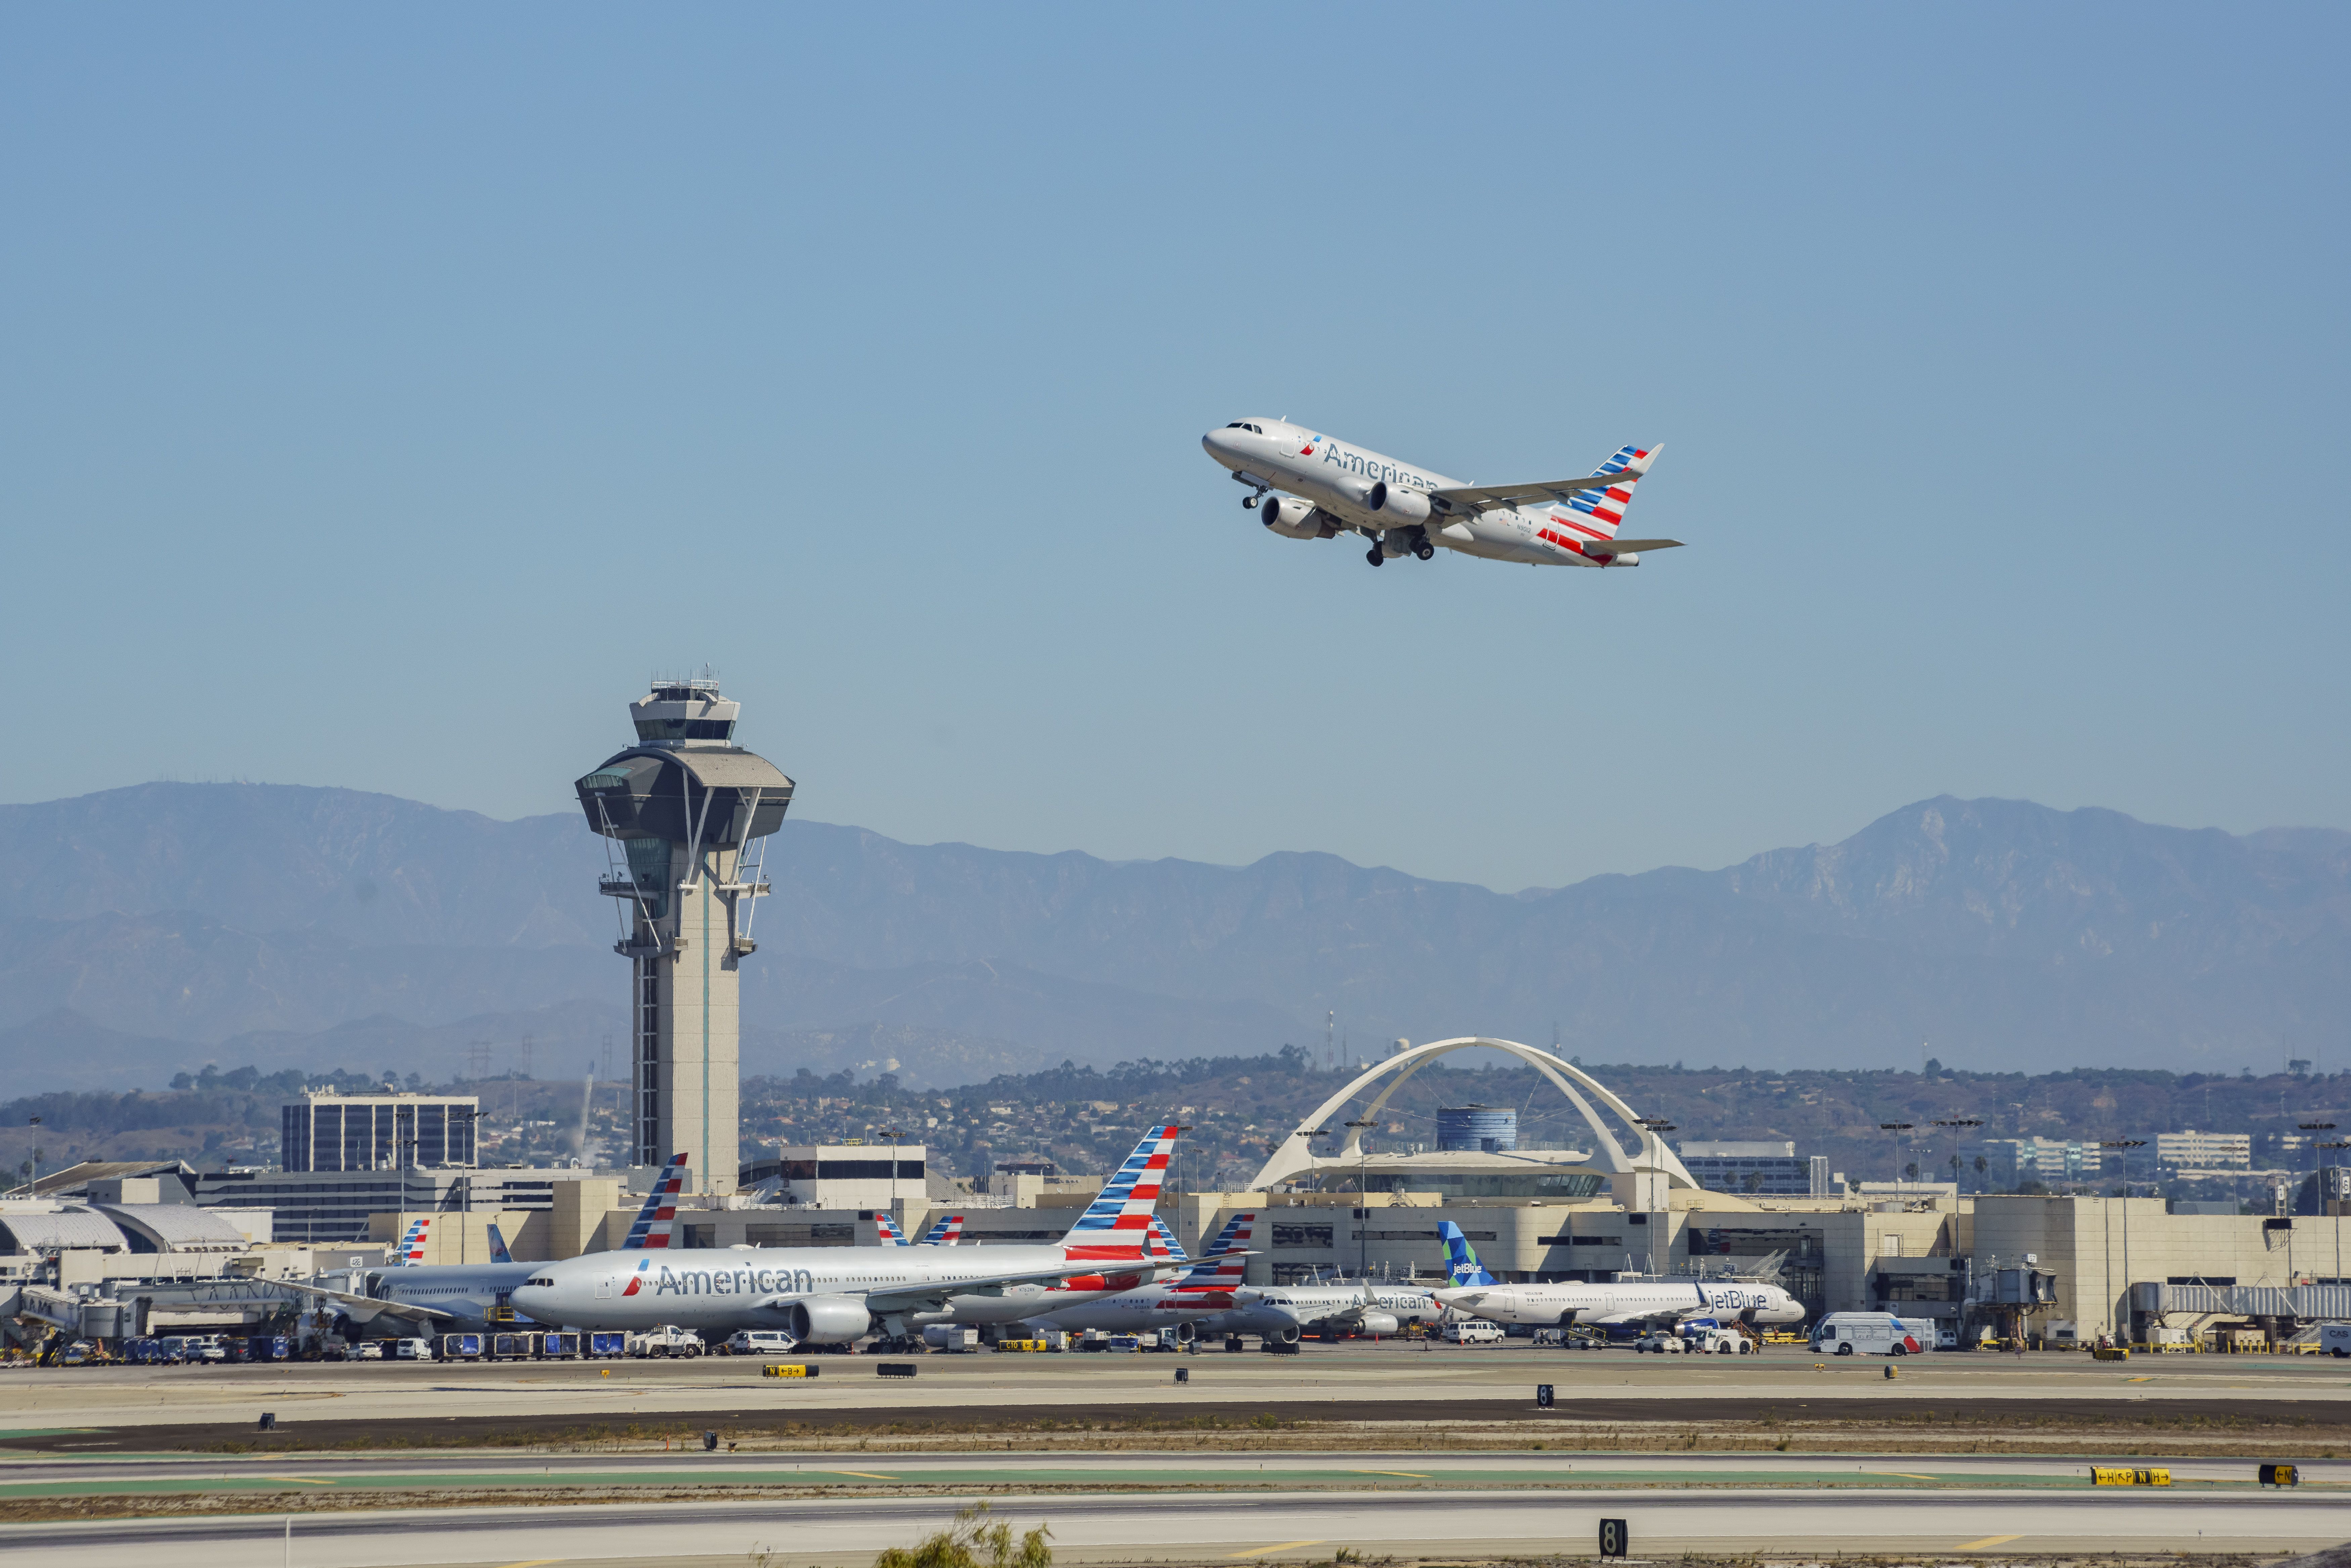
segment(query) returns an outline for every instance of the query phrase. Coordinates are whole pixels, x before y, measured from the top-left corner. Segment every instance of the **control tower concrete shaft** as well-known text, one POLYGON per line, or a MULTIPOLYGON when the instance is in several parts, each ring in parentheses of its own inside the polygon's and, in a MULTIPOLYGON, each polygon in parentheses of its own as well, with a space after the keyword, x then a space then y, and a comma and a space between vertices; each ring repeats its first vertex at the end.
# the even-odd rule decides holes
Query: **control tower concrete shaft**
POLYGON ((793 794, 794 782, 766 760, 732 744, 740 705, 724 698, 715 680, 661 681, 630 707, 638 739, 575 783, 590 827, 607 840, 611 857, 600 891, 617 900, 623 933, 614 950, 632 961, 632 1136, 634 1163, 654 1166, 684 1151, 698 1191, 735 1191, 739 1169, 739 964, 757 948, 750 933, 755 899, 770 891, 763 877, 764 839, 780 826, 793 794))

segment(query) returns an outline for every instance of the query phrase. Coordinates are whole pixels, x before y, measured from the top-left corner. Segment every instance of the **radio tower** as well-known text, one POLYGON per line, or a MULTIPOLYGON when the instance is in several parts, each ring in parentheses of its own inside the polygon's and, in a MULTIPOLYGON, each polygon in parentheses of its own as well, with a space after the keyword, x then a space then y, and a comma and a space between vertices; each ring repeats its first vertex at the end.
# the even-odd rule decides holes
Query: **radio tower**
POLYGON ((781 826, 795 784, 769 762, 732 744, 740 705, 726 699, 706 670, 703 679, 661 680, 630 708, 638 740, 575 783, 590 828, 605 837, 613 856, 599 891, 617 900, 624 932, 614 950, 632 960, 631 1122, 627 1135, 635 1164, 657 1166, 684 1151, 699 1191, 736 1191, 739 1168, 739 963, 757 948, 750 936, 752 901, 770 891, 762 874, 764 845, 752 845, 781 826))

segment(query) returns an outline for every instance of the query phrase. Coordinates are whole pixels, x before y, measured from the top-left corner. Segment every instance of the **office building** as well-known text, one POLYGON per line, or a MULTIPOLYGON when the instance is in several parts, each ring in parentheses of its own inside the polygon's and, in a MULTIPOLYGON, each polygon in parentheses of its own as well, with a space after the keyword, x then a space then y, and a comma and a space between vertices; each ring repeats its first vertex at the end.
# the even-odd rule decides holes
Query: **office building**
POLYGON ((300 1102, 281 1106, 281 1166, 287 1172, 388 1171, 406 1166, 437 1168, 471 1166, 475 1164, 478 1099, 402 1093, 359 1094, 306 1092, 300 1102))
POLYGON ((2250 1134, 2205 1133, 2190 1129, 2158 1134, 2156 1141, 2157 1164, 2168 1169, 2249 1169, 2252 1163, 2252 1138, 2250 1134))
POLYGON ((1815 1196, 1816 1178, 1823 1183, 1827 1176, 1825 1156, 1799 1156, 1792 1142, 1754 1141, 1692 1141, 1678 1145, 1680 1158, 1693 1178, 1707 1190, 1782 1196, 1815 1196))

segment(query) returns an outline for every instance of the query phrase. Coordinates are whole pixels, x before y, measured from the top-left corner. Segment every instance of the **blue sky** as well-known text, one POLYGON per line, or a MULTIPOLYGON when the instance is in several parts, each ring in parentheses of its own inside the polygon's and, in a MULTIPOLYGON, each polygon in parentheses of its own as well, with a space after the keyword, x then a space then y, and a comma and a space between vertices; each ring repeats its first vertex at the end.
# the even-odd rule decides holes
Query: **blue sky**
POLYGON ((647 672, 711 663, 747 706, 746 738, 800 779, 799 811, 914 841, 1233 862, 1301 848, 1513 889, 1839 836, 1938 791, 2106 806, 2174 824, 2347 824, 2345 426, 2345 16, 2339 8, 1996 7, 253 7, 12 8, 1 21, 0 640, 18 714, 0 799, 34 800, 165 777, 348 784, 506 816, 569 809, 569 780, 616 747, 647 672), (1359 549, 1270 538, 1196 444, 1205 428, 1245 413, 1280 414, 1486 483, 1584 471, 1626 440, 1667 446, 1630 522, 1691 546, 1606 575, 1440 559, 1367 568, 1359 549))

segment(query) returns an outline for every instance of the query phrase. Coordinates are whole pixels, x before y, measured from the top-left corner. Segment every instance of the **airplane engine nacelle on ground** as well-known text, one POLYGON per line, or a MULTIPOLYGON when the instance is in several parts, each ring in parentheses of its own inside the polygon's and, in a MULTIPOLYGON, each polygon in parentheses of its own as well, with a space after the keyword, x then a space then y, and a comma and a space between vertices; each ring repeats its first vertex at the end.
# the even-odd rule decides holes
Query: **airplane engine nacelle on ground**
POLYGON ((1285 1344, 1296 1344, 1301 1337, 1301 1330, 1296 1324, 1285 1324, 1279 1328, 1269 1331, 1260 1337, 1271 1342, 1285 1344))
POLYGON ((843 1296, 813 1296, 792 1303, 785 1310, 786 1331, 800 1343, 843 1343, 852 1342, 870 1333, 872 1319, 862 1301, 843 1296))
POLYGON ((1308 503, 1288 498, 1269 498, 1260 508, 1260 518, 1268 528, 1285 538, 1304 539, 1332 537, 1338 530, 1336 521, 1308 503))
POLYGON ((1427 497, 1421 492, 1395 487, 1383 481, 1373 485, 1366 497, 1367 507, 1391 527, 1403 527, 1423 523, 1430 517, 1431 510, 1427 497))
POLYGON ((1386 1312, 1363 1313, 1357 1323, 1358 1333, 1374 1335, 1390 1335, 1400 1332, 1400 1324, 1396 1317, 1386 1312))

